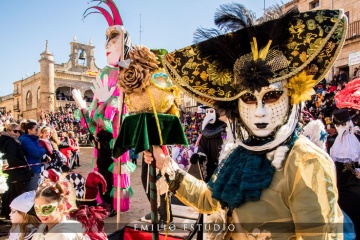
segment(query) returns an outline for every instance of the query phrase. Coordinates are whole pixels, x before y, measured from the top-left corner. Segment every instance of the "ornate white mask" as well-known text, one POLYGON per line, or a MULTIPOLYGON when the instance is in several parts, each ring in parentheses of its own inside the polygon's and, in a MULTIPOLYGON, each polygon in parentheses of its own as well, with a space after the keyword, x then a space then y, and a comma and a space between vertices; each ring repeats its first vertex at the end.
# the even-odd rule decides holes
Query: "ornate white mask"
POLYGON ((212 124, 215 123, 216 119, 216 112, 214 108, 207 108, 206 110, 206 114, 202 124, 202 129, 203 131, 205 127, 208 123, 212 124))
POLYGON ((125 28, 123 26, 119 25, 114 25, 109 27, 106 31, 106 37, 107 37, 105 45, 107 61, 108 65, 114 66, 118 66, 117 64, 120 59, 121 51, 121 46, 123 46, 124 45, 123 40, 120 33, 124 33, 125 32, 125 28))
POLYGON ((271 84, 267 87, 263 87, 260 92, 256 91, 254 92, 246 91, 240 96, 239 105, 240 116, 242 121, 250 132, 250 134, 259 137, 266 137, 273 133, 276 128, 284 124, 288 116, 290 103, 289 102, 288 90, 284 87, 287 81, 284 81, 271 84))

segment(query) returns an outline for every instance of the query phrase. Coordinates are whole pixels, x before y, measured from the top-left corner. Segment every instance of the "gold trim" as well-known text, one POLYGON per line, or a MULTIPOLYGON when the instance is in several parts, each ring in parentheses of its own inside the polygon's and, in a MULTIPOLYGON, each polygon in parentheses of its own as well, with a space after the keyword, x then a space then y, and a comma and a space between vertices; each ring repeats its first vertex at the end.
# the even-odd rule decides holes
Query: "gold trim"
POLYGON ((176 70, 172 68, 171 64, 163 57, 163 60, 165 64, 165 71, 171 76, 175 75, 174 76, 174 78, 178 80, 180 82, 174 81, 176 86, 182 85, 191 88, 191 92, 192 91, 200 96, 202 96, 209 99, 217 101, 232 101, 237 99, 237 95, 231 98, 223 98, 211 97, 208 95, 200 92, 196 90, 191 86, 189 84, 185 84, 182 78, 177 72, 176 70), (171 72, 175 72, 173 73, 175 74, 171 74, 171 72), (170 73, 169 71, 170 70, 171 71, 170 73), (167 69, 169 68, 169 70, 167 69))
MULTIPOLYGON (((186 83, 176 70, 164 56, 162 56, 165 71, 174 81, 173 83, 181 89, 185 93, 196 99, 199 102, 209 106, 214 107, 214 104, 209 103, 201 100, 198 96, 214 101, 220 101, 222 102, 233 101, 237 99, 241 96, 242 91, 232 97, 228 98, 224 98, 214 97, 210 96, 195 89, 190 85, 186 83)), ((337 18, 329 33, 328 33, 326 37, 322 39, 322 43, 314 53, 310 55, 308 59, 299 67, 298 67, 289 73, 283 76, 269 80, 270 83, 278 82, 289 78, 299 73, 311 63, 319 54, 324 48, 338 27, 341 21, 346 18, 342 9, 339 9, 337 18)), ((338 45, 333 58, 330 63, 327 67, 323 68, 323 73, 317 79, 313 79, 317 82, 325 76, 335 61, 338 54, 342 47, 346 37, 343 33, 341 41, 338 45)), ((347 24, 344 20, 344 33, 347 29, 347 24)), ((323 9, 318 11, 324 11, 323 9)))
MULTIPOLYGON (((346 15, 343 14, 342 19, 340 19, 344 21, 344 23, 343 36, 335 53, 335 54, 333 55, 337 57, 333 57, 332 61, 328 64, 328 66, 323 73, 316 81, 318 83, 321 81, 328 72, 331 67, 332 67, 338 56, 340 51, 341 51, 346 40, 346 35, 348 27, 348 23, 346 15)), ((340 11, 343 11, 341 8, 340 11)))
MULTIPOLYGON (((201 99, 196 95, 192 91, 192 89, 185 89, 179 82, 175 81, 174 80, 174 84, 185 94, 195 99, 200 103, 206 105, 210 107, 215 108, 215 105, 211 103, 205 101, 201 99)), ((168 69, 167 65, 171 66, 169 62, 168 64, 165 58, 163 58, 163 61, 165 65, 165 68, 164 68, 167 74, 172 78, 172 76, 171 74, 173 71, 171 67, 168 69)), ((209 99, 209 97, 205 96, 203 97, 206 98, 214 102, 214 104, 216 100, 209 99)), ((174 76, 177 78, 181 79, 182 82, 182 80, 180 76, 174 76)), ((201 94, 197 94, 200 95, 201 97, 201 94)), ((174 75, 179 75, 177 74, 176 74, 174 75)))
MULTIPOLYGON (((282 80, 287 79, 295 75, 301 71, 307 66, 308 66, 310 62, 314 60, 323 49, 327 43, 329 39, 330 39, 337 28, 339 24, 344 16, 343 11, 342 9, 338 9, 339 13, 338 18, 334 25, 329 33, 326 38, 323 38, 322 43, 318 49, 310 56, 309 57, 306 62, 299 67, 298 67, 293 71, 285 75, 278 78, 268 80, 271 83, 277 82, 282 80)), ((341 50, 341 48, 339 43, 338 49, 340 48, 341 50)), ((343 39, 344 38, 347 36, 343 35, 343 39)), ((322 11, 324 10, 320 10, 318 11, 322 11)))
POLYGON ((96 198, 92 199, 82 199, 76 198, 76 200, 81 201, 85 201, 85 202, 89 201, 93 201, 97 199, 96 198))

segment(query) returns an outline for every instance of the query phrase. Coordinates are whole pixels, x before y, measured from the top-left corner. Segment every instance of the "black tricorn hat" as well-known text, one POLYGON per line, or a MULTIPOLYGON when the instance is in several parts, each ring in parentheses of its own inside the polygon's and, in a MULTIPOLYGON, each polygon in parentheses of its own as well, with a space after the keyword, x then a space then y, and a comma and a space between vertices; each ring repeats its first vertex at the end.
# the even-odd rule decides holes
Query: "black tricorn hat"
POLYGON ((350 120, 350 116, 348 110, 346 109, 338 109, 333 112, 333 121, 335 124, 339 124, 344 123, 350 120))
POLYGON ((244 90, 257 90, 264 86, 296 76, 303 72, 308 76, 312 76, 312 82, 314 86, 326 75, 333 64, 345 40, 347 27, 347 19, 344 14, 343 10, 316 10, 300 13, 293 9, 273 19, 257 24, 245 24, 252 21, 247 20, 248 12, 242 10, 243 8, 233 4, 220 7, 215 19, 219 28, 231 30, 223 34, 216 34, 217 30, 199 31, 207 39, 167 54, 163 58, 165 70, 180 89, 198 102, 216 108, 224 102, 238 100, 244 90), (233 16, 238 16, 235 21, 233 16))

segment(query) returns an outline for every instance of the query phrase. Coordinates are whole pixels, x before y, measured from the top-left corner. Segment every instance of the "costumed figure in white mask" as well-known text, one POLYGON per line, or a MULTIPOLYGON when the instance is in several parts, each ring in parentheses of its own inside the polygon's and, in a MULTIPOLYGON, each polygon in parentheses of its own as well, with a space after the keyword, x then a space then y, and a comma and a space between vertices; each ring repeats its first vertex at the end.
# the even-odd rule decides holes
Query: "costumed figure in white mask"
POLYGON ((200 29, 199 33, 201 42, 168 54, 164 58, 166 69, 180 88, 198 101, 215 108, 226 106, 236 106, 240 114, 232 121, 237 123, 237 139, 223 156, 218 167, 207 184, 182 171, 171 158, 162 154, 160 148, 155 147, 153 153, 145 151, 145 160, 149 163, 155 159, 157 166, 168 181, 169 189, 178 199, 202 213, 212 213, 210 221, 223 224, 220 230, 212 232, 209 239, 343 239, 343 215, 337 203, 338 195, 334 165, 329 156, 303 136, 298 136, 298 121, 301 111, 300 103, 311 98, 313 88, 325 75, 331 67, 345 40, 347 24, 347 20, 342 10, 318 10, 302 13, 294 9, 284 14, 278 15, 276 9, 265 16, 262 22, 255 22, 252 14, 239 4, 234 3, 221 6, 215 15, 215 22, 224 32, 200 29))
POLYGON ((111 154, 114 144, 119 132, 119 121, 120 113, 125 113, 126 109, 119 105, 121 93, 117 84, 117 80, 119 72, 119 66, 126 66, 130 64, 128 52, 132 49, 130 36, 124 27, 120 14, 113 0, 95 0, 107 6, 111 11, 112 15, 105 9, 99 6, 93 6, 88 8, 84 14, 84 18, 88 15, 94 13, 101 13, 105 18, 109 26, 106 30, 106 40, 105 47, 106 51, 107 65, 93 83, 92 90, 94 94, 93 100, 88 109, 79 89, 74 89, 72 92, 74 99, 81 110, 81 122, 84 127, 88 128, 94 139, 94 162, 95 170, 99 172, 105 179, 107 183, 107 190, 105 194, 101 194, 101 200, 111 207, 110 215, 115 215, 115 211, 118 211, 116 194, 113 194, 115 188, 121 187, 122 191, 121 206, 121 211, 127 211, 129 208, 129 198, 132 192, 130 185, 130 171, 135 170, 133 165, 129 160, 129 154, 127 153, 120 158, 113 159, 111 154), (122 169, 120 177, 116 171, 118 167, 114 166, 114 162, 117 164, 122 164, 122 169), (119 187, 117 177, 121 178, 119 187), (89 10, 96 10, 90 13, 89 10))
POLYGON ((330 156, 335 163, 337 174, 337 181, 339 192, 339 204, 341 208, 350 218, 353 221, 357 238, 360 239, 360 210, 358 206, 360 199, 360 173, 359 169, 360 151, 360 144, 355 134, 356 128, 350 118, 348 108, 360 109, 359 103, 360 91, 360 78, 352 81, 341 91, 335 95, 336 104, 340 109, 333 112, 332 119, 336 129, 337 135, 333 144, 330 150, 330 156))
POLYGON ((225 130, 227 124, 220 120, 219 119, 219 114, 217 114, 215 109, 211 107, 204 106, 201 108, 205 109, 206 114, 201 126, 201 138, 198 145, 197 153, 195 153, 191 156, 190 160, 192 164, 197 164, 199 161, 199 165, 202 172, 203 181, 207 182, 209 181, 214 171, 218 165, 218 161, 219 153, 221 149, 221 145, 223 144, 222 134, 225 130))

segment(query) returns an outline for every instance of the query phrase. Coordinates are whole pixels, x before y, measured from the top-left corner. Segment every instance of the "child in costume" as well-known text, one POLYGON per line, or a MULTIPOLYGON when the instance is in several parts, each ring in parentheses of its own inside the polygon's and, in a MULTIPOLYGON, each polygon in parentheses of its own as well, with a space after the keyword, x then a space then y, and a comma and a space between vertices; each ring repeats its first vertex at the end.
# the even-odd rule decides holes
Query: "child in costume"
POLYGON ((215 23, 228 33, 202 30, 198 31, 204 41, 168 54, 163 58, 170 76, 174 76, 174 81, 180 88, 198 101, 215 108, 221 108, 229 102, 234 102, 239 114, 233 121, 237 122, 236 142, 227 142, 219 160, 220 164, 207 184, 182 171, 170 157, 163 155, 159 147, 154 147, 153 155, 145 150, 145 162, 150 163, 154 159, 169 185, 169 190, 185 204, 193 207, 201 213, 213 213, 208 221, 224 224, 220 230, 211 232, 213 239, 343 239, 343 215, 337 203, 338 197, 335 169, 329 156, 305 137, 298 135, 298 121, 301 111, 301 103, 311 98, 314 93, 313 88, 329 70, 344 42, 346 34, 347 20, 342 10, 317 10, 301 13, 294 9, 285 14, 278 15, 274 11, 264 15, 271 16, 270 20, 264 17, 260 23, 253 21, 251 12, 247 11, 242 5, 235 3, 221 6, 216 14, 215 23))
POLYGON ((84 236, 83 232, 85 232, 80 222, 66 219, 66 214, 68 207, 66 203, 69 195, 69 191, 65 189, 61 182, 59 181, 55 183, 49 180, 45 180, 38 188, 35 195, 34 206, 36 214, 42 223, 39 227, 38 231, 33 236, 32 240, 76 240, 89 239, 86 235, 84 236))
POLYGON ((11 211, 9 215, 12 225, 9 236, 8 240, 28 240, 32 239, 33 235, 37 230, 40 224, 40 220, 36 216, 34 209, 34 200, 35 194, 34 190, 29 192, 26 192, 20 195, 13 200, 10 205, 11 211))

